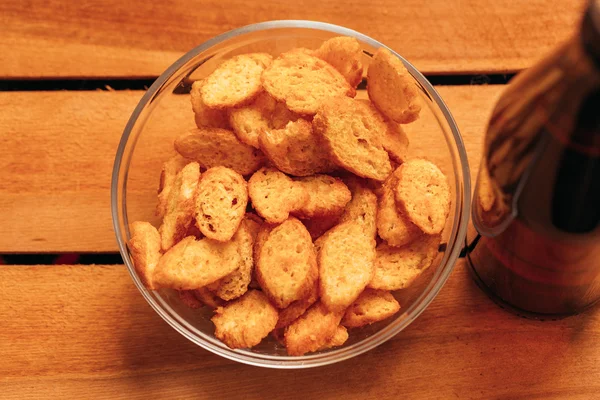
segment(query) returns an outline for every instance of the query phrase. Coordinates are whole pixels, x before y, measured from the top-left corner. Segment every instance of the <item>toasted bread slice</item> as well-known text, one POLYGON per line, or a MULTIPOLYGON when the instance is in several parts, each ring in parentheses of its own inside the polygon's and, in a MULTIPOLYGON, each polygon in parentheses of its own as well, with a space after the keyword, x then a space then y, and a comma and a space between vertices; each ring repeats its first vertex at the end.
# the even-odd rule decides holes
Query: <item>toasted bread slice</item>
POLYGON ((364 232, 370 237, 375 237, 376 233, 377 200, 377 196, 368 188, 367 183, 360 179, 355 177, 346 177, 344 180, 352 194, 352 199, 347 205, 344 212, 341 217, 339 222, 340 224, 349 221, 353 221, 364 226, 364 232))
POLYGON ((306 353, 317 351, 328 343, 334 336, 343 314, 343 312, 331 312, 322 302, 317 302, 305 313, 285 329, 284 340, 287 351, 290 356, 300 356, 306 353))
POLYGON ((195 295, 193 290, 179 290, 178 293, 181 302, 188 307, 194 309, 202 308, 203 304, 200 300, 199 301, 195 295))
POLYGON ((245 217, 232 240, 238 244, 238 249, 240 256, 240 264, 238 268, 230 274, 208 286, 209 289, 222 299, 228 301, 239 297, 245 293, 251 280, 254 265, 253 254, 254 239, 260 227, 256 222, 245 217))
POLYGON ((446 177, 436 165, 424 159, 413 159, 404 163, 394 172, 397 182, 395 189, 395 197, 397 205, 404 212, 408 219, 426 233, 432 235, 441 233, 445 225, 450 210, 450 188, 446 177))
POLYGON ((231 108, 250 103, 262 90, 261 77, 265 69, 267 64, 270 64, 271 57, 267 54, 243 54, 234 57, 221 63, 217 69, 204 79, 204 83, 199 90, 204 104, 210 108, 217 109, 231 108))
POLYGON ((282 53, 264 72, 262 76, 262 82, 266 91, 277 100, 285 103, 287 108, 296 113, 307 115, 314 115, 324 100, 331 97, 344 96, 354 96, 356 92, 339 72, 328 63, 314 56, 300 52, 282 53))
POLYGON ((369 97, 378 109, 387 117, 398 123, 409 123, 415 121, 419 116, 421 108, 417 86, 414 80, 401 61, 388 50, 382 47, 375 52, 368 70, 367 77, 368 82, 367 89, 369 97))
POLYGON ((356 175, 381 181, 385 180, 392 171, 389 157, 382 144, 381 133, 387 129, 384 119, 371 107, 363 102, 346 97, 329 98, 323 102, 313 120, 313 129, 321 138, 324 145, 335 163, 356 175))
POLYGON ((267 92, 261 92, 257 97, 253 103, 245 107, 235 108, 230 111, 229 116, 230 125, 240 141, 255 148, 259 148, 258 136, 261 131, 265 131, 270 129, 270 123, 271 117, 275 108, 276 102, 267 92))
POLYGON ((196 289, 192 291, 197 300, 203 304, 209 307, 214 308, 219 307, 225 304, 225 302, 206 287, 202 288, 196 289))
POLYGON ((373 278, 369 284, 369 288, 387 290, 396 290, 406 288, 431 265, 437 254, 440 241, 440 235, 423 235, 417 240, 408 245, 401 247, 394 247, 384 244, 380 244, 377 248, 377 256, 375 262, 375 272, 373 278))
POLYGON ((310 234, 314 242, 318 239, 329 230, 339 223, 341 215, 329 215, 331 216, 326 216, 309 219, 301 220, 307 229, 310 234))
POLYGON ((217 308, 214 315, 211 319, 215 326, 215 336, 232 349, 243 348, 250 348, 257 345, 274 329, 278 319, 278 310, 273 306, 262 292, 255 290, 251 290, 240 298, 222 307, 217 308))
POLYGON ((166 209, 162 224, 159 229, 162 250, 166 251, 183 238, 191 225, 193 221, 195 195, 200 177, 200 169, 199 164, 195 162, 191 162, 184 167, 177 175, 168 196, 166 209))
POLYGON ((180 290, 189 290, 202 288, 229 274, 239 267, 240 259, 237 243, 231 242, 224 243, 205 238, 199 241, 192 237, 186 237, 174 246, 162 256, 155 270, 154 281, 158 286, 180 290))
POLYGON ((271 229, 265 239, 259 239, 260 244, 257 249, 256 277, 264 292, 278 308, 286 308, 294 301, 305 298, 313 286, 318 277, 318 270, 314 248, 310 235, 302 223, 295 218, 290 218, 281 224, 271 229))
POLYGON ((301 219, 307 219, 340 215, 344 211, 346 204, 350 201, 352 196, 350 191, 341 179, 332 177, 327 175, 314 175, 309 177, 299 178, 296 181, 302 184, 309 195, 308 200, 301 208, 293 213, 301 219))
POLYGON ((291 212, 298 210, 303 207, 308 200, 308 194, 302 185, 296 182, 278 170, 273 168, 263 168, 258 171, 249 179, 248 186, 249 197, 255 210, 269 223, 280 223, 286 220, 291 212))
POLYGON ((247 183, 240 174, 229 168, 223 167, 214 167, 207 170, 202 176, 198 185, 195 204, 195 214, 197 226, 206 237, 223 242, 231 239, 237 230, 245 214, 248 201, 247 183))
POLYGON ((306 312, 307 309, 315 303, 318 299, 319 292, 319 288, 318 281, 315 281, 314 285, 308 294, 305 298, 294 301, 290 305, 283 309, 279 313, 279 319, 277 324, 276 329, 287 327, 289 325, 306 312))
POLYGON ((134 267, 140 279, 146 288, 152 290, 156 289, 153 279, 154 272, 161 256, 161 241, 160 236, 156 228, 147 222, 135 221, 130 226, 131 237, 128 243, 134 267))
POLYGON ((397 207, 394 195, 394 190, 397 185, 397 179, 393 174, 384 184, 382 188, 382 193, 379 199, 377 218, 377 225, 379 236, 391 246, 399 247, 409 243, 420 237, 422 233, 419 228, 409 221, 404 213, 397 207))
POLYGON ((368 287, 346 311, 341 323, 346 327, 351 328, 359 327, 381 321, 390 317, 397 313, 400 309, 400 304, 389 291, 370 289, 368 287))
POLYGON ((186 165, 191 161, 177 154, 164 163, 161 172, 158 193, 158 202, 156 210, 156 215, 162 219, 166 213, 169 194, 175 180, 177 174, 186 165))
POLYGON ((328 340, 325 344, 318 349, 320 351, 336 347, 342 346, 347 340, 349 336, 347 329, 341 325, 336 328, 336 329, 334 334, 332 338, 328 340))
POLYGON ((375 250, 376 243, 374 237, 366 235, 362 224, 351 222, 346 222, 328 231, 322 238, 318 255, 319 266, 320 288, 321 301, 332 311, 342 311, 356 299, 372 279, 374 270, 375 250))
POLYGON ((258 150, 241 142, 232 131, 216 128, 204 128, 200 129, 194 129, 180 136, 175 140, 174 145, 178 153, 185 157, 198 162, 202 167, 207 169, 217 166, 224 166, 232 169, 242 175, 247 175, 251 174, 260 168, 263 164, 265 160, 263 154, 258 150))
POLYGON ((357 39, 350 37, 335 37, 324 42, 318 49, 314 51, 314 55, 327 62, 340 72, 351 86, 356 88, 361 81, 363 76, 362 51, 360 44, 357 39))
POLYGON ((283 102, 277 102, 274 108, 271 116, 270 127, 274 129, 284 129, 289 122, 294 122, 301 118, 300 115, 289 110, 283 102))
POLYGON ((200 90, 205 81, 201 80, 193 83, 190 93, 191 103, 195 118, 196 126, 199 128, 207 127, 227 129, 230 128, 228 120, 227 112, 223 110, 211 109, 203 102, 200 90))
POLYGON ((402 164, 406 160, 409 143, 408 137, 400 125, 392 121, 387 121, 387 129, 382 137, 384 150, 386 150, 391 160, 399 164, 402 164))
POLYGON ((319 137, 313 133, 312 124, 304 119, 299 119, 294 122, 290 122, 282 129, 264 130, 259 133, 259 144, 260 148, 268 159, 281 171, 291 175, 300 176, 306 176, 321 172, 333 171, 337 167, 329 159, 329 155, 325 150, 320 142, 319 137))

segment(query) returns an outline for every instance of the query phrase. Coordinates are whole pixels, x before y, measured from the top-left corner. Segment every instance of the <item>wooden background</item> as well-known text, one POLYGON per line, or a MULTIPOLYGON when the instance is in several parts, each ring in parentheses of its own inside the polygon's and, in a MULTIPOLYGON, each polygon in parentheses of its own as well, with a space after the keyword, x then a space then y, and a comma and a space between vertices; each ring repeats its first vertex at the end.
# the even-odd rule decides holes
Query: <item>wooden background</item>
MULTIPOLYGON (((123 265, 4 265, 0 269, 0 399, 69 398, 320 398, 377 399, 520 398, 596 398, 600 392, 600 310, 555 322, 528 321, 506 313, 488 300, 474 285, 462 260, 439 296, 415 323, 389 342, 368 353, 336 365, 304 371, 274 371, 245 366, 219 358, 189 343, 158 317, 137 292, 123 265)), ((153 78, 187 50, 220 33, 246 24, 275 19, 312 19, 351 27, 390 45, 429 76, 512 73, 527 67, 575 31, 585 1, 503 0, 395 0, 273 1, 212 0, 200 1, 166 0, 161 2, 125 1, 0 1, 0 88, 33 88, 52 79, 130 79, 153 78)), ((134 90, 38 91, 0 91, 0 253, 115 252, 116 246, 110 218, 109 185, 114 151, 126 121, 143 92, 134 90)), ((487 116, 503 85, 475 86, 438 86, 460 127, 475 175, 487 116)), ((58 90, 62 81, 49 85, 58 90)))

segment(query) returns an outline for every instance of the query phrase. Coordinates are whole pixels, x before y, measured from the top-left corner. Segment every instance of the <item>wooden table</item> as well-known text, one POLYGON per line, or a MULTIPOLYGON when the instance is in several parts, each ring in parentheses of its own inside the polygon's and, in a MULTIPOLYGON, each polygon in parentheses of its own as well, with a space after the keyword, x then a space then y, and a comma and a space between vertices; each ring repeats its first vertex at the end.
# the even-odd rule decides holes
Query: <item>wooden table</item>
MULTIPOLYGON (((347 26, 387 43, 428 75, 446 83, 470 81, 453 76, 512 73, 527 67, 574 31, 585 0, 552 2, 541 0, 374 0, 294 1, 287 3, 275 1, 220 0, 155 2, 106 0, 28 2, 12 0, 0 2, 0 85, 13 91, 0 92, 0 253, 60 253, 117 252, 109 210, 109 181, 115 149, 126 120, 143 93, 139 90, 59 90, 65 88, 143 87, 185 51, 218 33, 254 22, 288 18, 319 20, 347 26)), ((598 398, 600 389, 600 310, 553 323, 523 320, 496 307, 473 283, 462 260, 437 298, 415 323, 388 343, 354 359, 323 368, 295 371, 277 371, 250 367, 222 359, 188 342, 158 317, 140 296, 123 265, 0 265, 0 399, 59 398, 303 398, 388 399, 405 398, 598 398)), ((487 115, 503 85, 458 85, 438 87, 460 126, 475 175, 487 115)))

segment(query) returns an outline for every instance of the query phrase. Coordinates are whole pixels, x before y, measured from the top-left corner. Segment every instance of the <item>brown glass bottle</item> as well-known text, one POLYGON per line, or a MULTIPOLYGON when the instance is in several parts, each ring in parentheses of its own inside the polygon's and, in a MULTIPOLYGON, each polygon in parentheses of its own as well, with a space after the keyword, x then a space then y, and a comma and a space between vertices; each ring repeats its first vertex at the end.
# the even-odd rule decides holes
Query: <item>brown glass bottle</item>
POLYGON ((564 316, 580 312, 600 299, 600 1, 590 1, 578 34, 538 64, 516 76, 498 102, 489 122, 482 161, 474 195, 472 218, 474 228, 468 237, 468 259, 478 283, 496 300, 525 315, 532 316, 564 316))

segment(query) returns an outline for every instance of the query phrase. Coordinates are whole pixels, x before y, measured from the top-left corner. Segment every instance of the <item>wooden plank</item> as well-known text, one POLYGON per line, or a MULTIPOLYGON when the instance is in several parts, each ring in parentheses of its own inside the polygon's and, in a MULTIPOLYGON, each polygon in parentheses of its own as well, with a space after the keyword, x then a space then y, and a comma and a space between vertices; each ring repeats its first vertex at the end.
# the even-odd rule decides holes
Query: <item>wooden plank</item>
POLYGON ((17 0, 0 2, 0 78, 111 77, 145 77, 158 75, 186 51, 223 32, 252 23, 290 18, 321 21, 342 25, 366 34, 394 48, 424 72, 434 74, 461 73, 506 73, 528 67, 538 58, 569 36, 576 27, 586 0, 550 2, 546 0, 434 0, 424 3, 420 0, 378 0, 366 2, 359 0, 337 0, 326 2, 315 0, 283 2, 272 0, 250 2, 243 0, 204 0, 156 2, 107 0, 88 0, 76 2, 57 0, 34 4, 17 0))
MULTIPOLYGON (((110 212, 110 181, 115 153, 123 129, 130 114, 143 92, 98 92, 0 92, 0 131, 4 134, 0 154, 0 252, 96 252, 117 251, 110 212)), ((152 219, 161 162, 168 158, 173 137, 194 124, 187 96, 176 96, 176 100, 160 111, 157 124, 138 143, 141 154, 132 161, 131 208, 135 210, 131 219, 152 219)), ((484 129, 488 114, 503 86, 457 86, 438 88, 458 121, 466 146, 473 175, 479 160, 484 129)), ((416 123, 412 133, 411 148, 420 148, 428 154, 444 151, 445 143, 430 134, 436 128, 416 123)))
POLYGON ((598 308, 583 315, 558 321, 537 322, 516 317, 495 306, 473 283, 462 260, 438 297, 414 323, 390 341, 366 354, 339 364, 309 370, 279 371, 246 366, 223 359, 199 348, 179 335, 157 316, 135 288, 124 266, 0 266, 0 318, 3 322, 0 334, 0 384, 3 399, 50 398, 225 398, 249 398, 396 399, 400 397, 426 399, 453 398, 594 398, 600 389, 600 313, 598 308))

